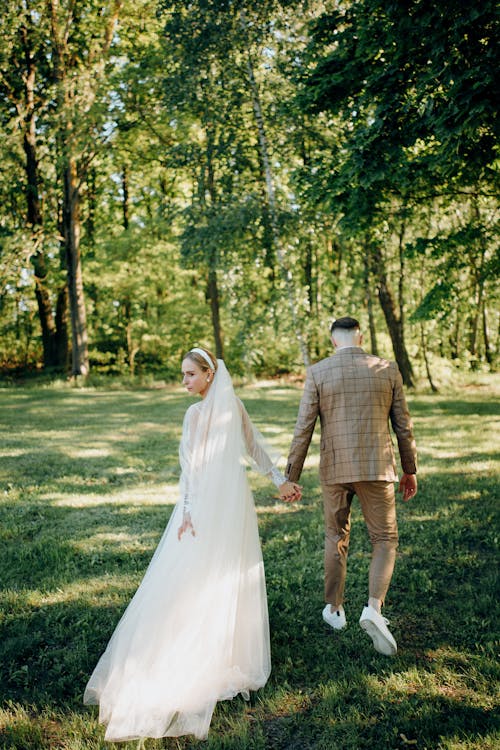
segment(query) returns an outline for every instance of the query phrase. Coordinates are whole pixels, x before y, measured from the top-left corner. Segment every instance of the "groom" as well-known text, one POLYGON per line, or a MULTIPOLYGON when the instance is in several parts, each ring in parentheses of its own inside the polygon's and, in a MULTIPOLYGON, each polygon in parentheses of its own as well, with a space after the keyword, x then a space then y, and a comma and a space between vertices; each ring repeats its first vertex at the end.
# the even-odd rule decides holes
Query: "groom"
POLYGON ((402 380, 397 364, 366 353, 361 347, 362 337, 358 321, 350 317, 342 317, 332 324, 331 335, 336 354, 309 367, 288 460, 287 473, 289 481, 298 482, 318 415, 321 421, 320 474, 324 504, 325 530, 325 607, 322 618, 337 631, 347 626, 343 603, 350 530, 351 505, 354 495, 358 497, 372 545, 372 554, 369 576, 369 600, 360 617, 360 625, 371 637, 376 650, 386 655, 395 655, 397 644, 381 611, 392 576, 398 541, 394 483, 397 479, 394 452, 388 424, 389 420, 396 435, 403 472, 399 487, 406 502, 417 493, 416 466, 416 450, 411 421, 403 391, 402 380))

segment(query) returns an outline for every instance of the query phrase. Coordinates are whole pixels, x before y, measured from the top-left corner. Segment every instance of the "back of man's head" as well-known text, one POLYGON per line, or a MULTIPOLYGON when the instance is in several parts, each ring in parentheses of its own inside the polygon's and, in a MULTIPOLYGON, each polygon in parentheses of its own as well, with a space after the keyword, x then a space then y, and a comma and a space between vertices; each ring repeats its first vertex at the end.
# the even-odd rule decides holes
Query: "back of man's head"
POLYGON ((338 348, 345 346, 359 346, 361 342, 360 326, 358 321, 352 317, 346 316, 336 319, 331 326, 331 335, 335 346, 338 348))

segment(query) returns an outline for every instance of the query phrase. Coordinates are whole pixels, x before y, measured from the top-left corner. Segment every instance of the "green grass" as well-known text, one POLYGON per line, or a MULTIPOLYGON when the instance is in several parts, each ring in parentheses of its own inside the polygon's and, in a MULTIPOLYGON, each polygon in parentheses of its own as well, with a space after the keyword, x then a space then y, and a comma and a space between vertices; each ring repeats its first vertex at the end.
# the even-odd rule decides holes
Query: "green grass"
MULTIPOLYGON (((269 683, 247 703, 240 698, 217 705, 207 743, 185 738, 146 742, 146 748, 229 750, 349 750, 388 749, 491 750, 500 746, 498 648, 498 464, 500 405, 492 385, 465 389, 445 395, 413 395, 410 399, 420 453, 419 495, 409 504, 399 503, 400 549, 386 610, 400 649, 393 660, 378 655, 357 623, 366 595, 369 544, 357 503, 354 512, 346 607, 349 625, 342 634, 333 634, 322 622, 322 510, 317 475, 318 440, 316 436, 303 478, 305 498, 299 507, 276 503, 273 488, 257 474, 250 475, 257 506, 266 569, 271 627, 273 670, 269 683)), ((95 710, 81 706, 82 693, 89 675, 142 576, 175 502, 178 473, 177 450, 183 415, 190 401, 178 387, 144 390, 74 389, 61 386, 0 389, 0 694, 0 747, 4 750, 95 750, 106 747, 95 710)), ((272 443, 286 454, 301 392, 290 385, 268 384, 239 389, 250 413, 272 443)), ((135 748, 137 743, 124 743, 116 747, 135 748)))

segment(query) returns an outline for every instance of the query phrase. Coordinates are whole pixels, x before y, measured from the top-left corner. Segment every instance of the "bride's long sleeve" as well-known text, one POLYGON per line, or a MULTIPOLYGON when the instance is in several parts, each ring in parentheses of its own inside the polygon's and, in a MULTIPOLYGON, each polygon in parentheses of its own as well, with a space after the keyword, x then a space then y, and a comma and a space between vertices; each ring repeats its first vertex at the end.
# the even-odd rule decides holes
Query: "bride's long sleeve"
POLYGON ((242 402, 238 398, 241 414, 243 435, 246 449, 249 456, 252 460, 253 468, 271 479, 277 488, 286 481, 286 478, 275 465, 280 455, 276 453, 272 456, 272 450, 267 446, 264 438, 253 424, 242 402))
POLYGON ((193 453, 192 449, 193 439, 196 429, 199 413, 196 405, 192 405, 187 411, 184 418, 182 437, 179 446, 179 457, 181 469, 181 474, 179 482, 180 494, 182 500, 183 514, 190 514, 192 509, 193 491, 194 491, 192 479, 192 465, 193 453))

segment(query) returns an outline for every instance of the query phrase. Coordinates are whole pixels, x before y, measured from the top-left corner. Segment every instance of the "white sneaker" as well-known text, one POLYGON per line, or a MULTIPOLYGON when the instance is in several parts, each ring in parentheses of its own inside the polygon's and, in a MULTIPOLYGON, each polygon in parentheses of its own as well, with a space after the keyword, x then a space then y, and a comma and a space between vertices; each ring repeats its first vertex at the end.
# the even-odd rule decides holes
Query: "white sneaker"
POLYGON ((359 623, 362 629, 364 629, 372 639, 375 650, 387 656, 392 656, 396 654, 397 650, 397 644, 388 627, 389 621, 374 609, 372 606, 368 605, 363 609, 359 623))
POLYGON ((337 610, 332 613, 330 604, 327 604, 322 612, 323 620, 335 630, 340 630, 346 627, 346 620, 345 613, 343 609, 337 610))

